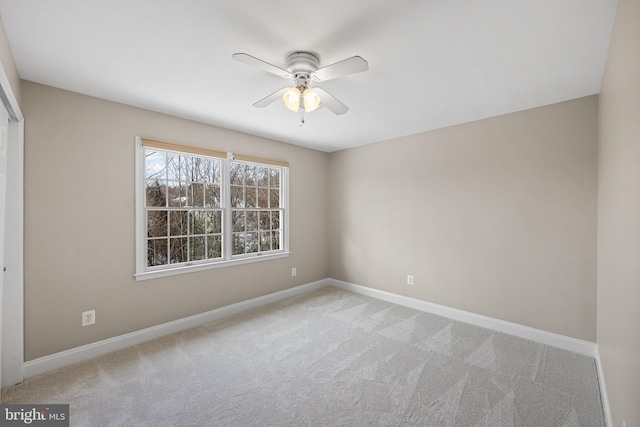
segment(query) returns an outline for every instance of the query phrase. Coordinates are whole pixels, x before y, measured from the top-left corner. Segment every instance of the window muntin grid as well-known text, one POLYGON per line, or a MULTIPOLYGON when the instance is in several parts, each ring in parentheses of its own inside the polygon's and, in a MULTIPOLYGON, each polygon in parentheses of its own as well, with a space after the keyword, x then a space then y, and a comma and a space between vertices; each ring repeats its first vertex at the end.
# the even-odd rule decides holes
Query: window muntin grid
POLYGON ((282 168, 265 165, 259 165, 243 162, 231 161, 230 166, 230 197, 232 233, 232 256, 278 251, 282 249, 283 223, 282 219, 284 214, 281 201, 281 184, 282 168))
POLYGON ((145 213, 147 234, 146 267, 153 267, 219 260, 223 258, 223 242, 222 175, 223 160, 219 159, 161 150, 154 148, 144 148, 146 170, 145 175, 145 213))
POLYGON ((289 169, 278 162, 263 164, 260 159, 249 158, 235 161, 230 153, 227 158, 211 157, 190 151, 173 151, 180 146, 174 145, 166 150, 162 147, 141 145, 144 158, 144 177, 140 194, 144 206, 140 224, 145 227, 141 248, 144 252, 144 257, 138 271, 144 273, 158 272, 166 275, 178 267, 226 265, 236 262, 246 262, 261 254, 286 255, 285 227, 286 185, 289 169))

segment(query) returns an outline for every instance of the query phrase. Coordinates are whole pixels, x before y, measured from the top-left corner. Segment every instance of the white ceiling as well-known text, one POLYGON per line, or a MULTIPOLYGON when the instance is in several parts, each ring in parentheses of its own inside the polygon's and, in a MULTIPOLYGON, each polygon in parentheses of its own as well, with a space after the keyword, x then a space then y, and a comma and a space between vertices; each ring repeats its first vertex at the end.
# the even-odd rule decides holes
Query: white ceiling
POLYGON ((329 152, 598 93, 614 18, 616 0, 348 0, 305 1, 266 0, 0 0, 0 12, 21 78, 127 104, 329 152), (287 53, 300 49, 318 53, 322 67, 357 54, 369 61, 369 71, 319 84, 351 108, 346 114, 337 117, 324 107, 307 115, 305 126, 299 127, 298 116, 278 102, 260 110, 251 104, 289 82, 231 59, 233 52, 245 52, 283 68, 287 53))

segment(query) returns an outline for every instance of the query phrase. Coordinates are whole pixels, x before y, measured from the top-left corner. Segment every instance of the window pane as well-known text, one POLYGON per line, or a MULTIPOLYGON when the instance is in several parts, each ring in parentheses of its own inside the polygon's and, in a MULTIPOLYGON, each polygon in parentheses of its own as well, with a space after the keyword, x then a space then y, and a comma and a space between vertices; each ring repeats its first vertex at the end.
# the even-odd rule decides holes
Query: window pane
POLYGON ((272 219, 271 225, 271 229, 274 230, 278 230, 280 227, 280 211, 273 211, 271 214, 271 221, 272 219))
POLYGON ((233 255, 244 254, 245 252, 245 244, 244 233, 234 233, 233 238, 233 255))
POLYGON ((246 230, 249 231, 257 231, 258 229, 258 212, 256 211, 247 211, 246 214, 246 230))
POLYGON ((190 235, 199 234, 205 234, 206 226, 206 220, 207 216, 205 211, 189 211, 190 221, 190 235))
POLYGON ((217 235, 213 236, 207 236, 207 258, 212 259, 218 258, 222 257, 222 243, 221 236, 217 235))
POLYGON ((199 170, 200 164, 200 162, 198 158, 190 158, 189 161, 187 180, 193 182, 197 182, 201 181, 201 174, 199 170))
POLYGON ((258 233, 246 233, 246 253, 254 253, 259 251, 258 240, 258 233))
POLYGON ((222 232, 222 211, 208 211, 207 214, 207 231, 206 229, 207 234, 213 234, 222 232))
POLYGON ((160 237, 167 236, 167 218, 168 212, 164 210, 149 210, 147 213, 147 237, 160 237))
POLYGON ((258 188, 258 207, 265 208, 265 207, 269 207, 269 190, 265 188, 258 188))
POLYGON ((206 258, 206 254, 205 237, 203 236, 198 236, 190 238, 190 260, 202 260, 206 258))
POLYGON ((242 211, 232 211, 232 230, 235 232, 245 231, 245 213, 242 211))
POLYGON ((270 211, 260 211, 259 224, 260 230, 269 230, 271 229, 270 222, 270 211))
POLYGON ((168 178, 169 180, 178 182, 182 181, 182 182, 186 181, 186 170, 187 158, 186 156, 173 153, 167 153, 167 166, 168 178))
POLYGON ((279 208, 280 206, 279 190, 277 189, 271 189, 270 192, 270 198, 269 207, 272 208, 279 208))
POLYGON ((215 184, 210 184, 205 187, 205 207, 215 207, 219 208, 221 206, 220 193, 220 189, 219 185, 215 184))
POLYGON ((259 167, 256 170, 257 185, 263 187, 268 187, 269 168, 259 167))
POLYGON ((187 206, 187 187, 181 183, 177 182, 169 182, 168 188, 169 206, 176 207, 187 206))
POLYGON ((170 236, 187 236, 187 230, 188 210, 178 210, 176 211, 170 211, 169 215, 170 223, 170 236))
POLYGON ((222 162, 219 160, 214 160, 213 163, 213 182, 219 184, 221 183, 221 168, 222 162))
POLYGON ((267 251, 271 250, 271 232, 267 231, 268 232, 261 232, 260 235, 260 250, 263 251, 267 251))
POLYGON ((273 169, 269 169, 270 174, 269 183, 270 187, 273 188, 279 188, 280 182, 280 173, 279 169, 271 168, 273 169))
POLYGON ((231 186, 230 190, 231 202, 231 207, 234 208, 243 208, 244 204, 243 187, 235 186, 231 186))
POLYGON ((244 181, 244 174, 245 166, 241 164, 232 162, 230 164, 230 185, 243 185, 244 181))
POLYGON ((177 263, 188 262, 188 250, 187 238, 170 238, 170 263, 174 264, 177 263))
POLYGON ((147 266, 152 266, 163 265, 167 264, 167 239, 149 239, 147 242, 147 266))
POLYGON ((245 198, 246 206, 244 207, 249 208, 256 207, 256 188, 254 187, 246 187, 246 194, 245 192, 246 200, 245 198))
POLYGON ((272 250, 280 250, 280 232, 276 231, 273 231, 272 234, 272 250))
POLYGON ((256 167, 247 165, 245 171, 245 185, 248 186, 255 186, 256 184, 256 167))
POLYGON ((191 160, 191 176, 187 177, 192 181, 204 183, 213 183, 214 179, 213 160, 208 158, 192 157, 191 160))
POLYGON ((146 185, 146 206, 157 207, 166 207, 166 195, 167 189, 166 184, 166 180, 159 180, 147 180, 146 185))
POLYGON ((149 150, 145 150, 145 155, 146 171, 145 175, 147 180, 166 179, 166 153, 149 150))
POLYGON ((198 183, 191 183, 189 187, 189 206, 198 207, 204 207, 204 184, 198 183))

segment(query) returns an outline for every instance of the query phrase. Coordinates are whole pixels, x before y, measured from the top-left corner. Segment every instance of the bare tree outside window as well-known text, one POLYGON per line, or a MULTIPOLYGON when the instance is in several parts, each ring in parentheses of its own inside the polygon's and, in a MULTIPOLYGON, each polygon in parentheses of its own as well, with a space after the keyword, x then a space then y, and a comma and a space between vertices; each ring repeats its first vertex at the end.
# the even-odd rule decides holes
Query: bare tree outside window
POLYGON ((280 203, 280 168, 275 167, 261 166, 236 162, 230 162, 232 228, 233 236, 232 250, 234 255, 239 255, 280 250, 281 235, 282 231, 280 227, 282 211, 280 203))
POLYGON ((238 161, 223 157, 224 153, 214 152, 215 156, 210 157, 193 153, 200 151, 176 151, 177 144, 169 144, 170 148, 166 149, 160 144, 141 147, 144 158, 143 203, 140 221, 144 221, 145 231, 144 263, 141 267, 146 272, 206 263, 214 263, 265 254, 276 254, 284 251, 284 224, 283 181, 288 175, 287 167, 244 161, 238 161))
POLYGON ((146 176, 147 249, 147 267, 171 264, 177 264, 221 258, 223 253, 222 224, 221 179, 222 161, 218 159, 208 158, 145 148, 146 176))

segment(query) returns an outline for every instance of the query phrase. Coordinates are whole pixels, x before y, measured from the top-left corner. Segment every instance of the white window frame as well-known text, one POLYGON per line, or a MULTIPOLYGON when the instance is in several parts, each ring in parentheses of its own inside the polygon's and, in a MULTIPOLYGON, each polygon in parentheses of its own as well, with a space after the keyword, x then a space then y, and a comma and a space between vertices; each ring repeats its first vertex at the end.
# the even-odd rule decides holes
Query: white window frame
MULTIPOLYGON (((222 165, 222 183, 221 187, 223 218, 223 258, 218 260, 200 261, 194 264, 188 263, 151 267, 147 267, 147 223, 145 206, 146 190, 145 186, 146 178, 146 161, 144 153, 143 138, 135 137, 135 194, 136 216, 135 226, 136 230, 136 271, 134 275, 137 281, 169 276, 230 266, 277 259, 289 256, 289 166, 279 166, 281 172, 280 181, 280 201, 283 212, 281 223, 282 231, 281 242, 281 249, 277 251, 261 252, 232 256, 232 242, 230 194, 230 162, 234 161, 261 166, 273 167, 273 165, 261 163, 259 158, 253 161, 247 156, 237 156, 243 159, 234 160, 234 153, 227 153, 226 159, 220 158, 222 165)), ((167 150, 168 151, 194 156, 194 154, 177 150, 167 150)), ((179 147, 176 143, 172 145, 179 147)))

